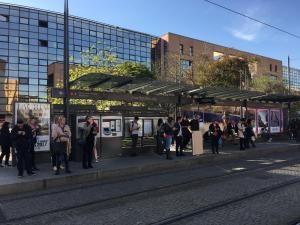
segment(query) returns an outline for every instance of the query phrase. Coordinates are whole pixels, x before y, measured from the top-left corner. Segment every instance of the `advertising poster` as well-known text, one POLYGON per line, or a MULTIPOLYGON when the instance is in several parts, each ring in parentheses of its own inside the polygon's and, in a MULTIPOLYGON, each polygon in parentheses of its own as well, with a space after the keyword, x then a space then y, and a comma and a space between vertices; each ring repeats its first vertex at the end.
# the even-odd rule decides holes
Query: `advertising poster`
POLYGON ((102 137, 122 137, 122 116, 102 116, 101 119, 101 123, 102 127, 101 134, 102 137))
POLYGON ((49 151, 50 149, 50 104, 44 103, 26 103, 16 102, 15 105, 15 115, 14 119, 16 125, 17 120, 19 119, 23 119, 25 123, 27 123, 29 119, 34 119, 37 121, 39 129, 40 129, 39 135, 37 137, 37 142, 35 146, 35 151, 49 151))
POLYGON ((270 113, 270 129, 271 133, 280 133, 280 110, 271 110, 270 113))
POLYGON ((258 126, 258 133, 262 133, 262 130, 267 129, 268 129, 269 113, 270 112, 266 109, 259 109, 257 110, 258 126))
POLYGON ((145 119, 144 122, 144 136, 149 136, 147 137, 153 136, 152 124, 152 120, 150 119, 145 119))

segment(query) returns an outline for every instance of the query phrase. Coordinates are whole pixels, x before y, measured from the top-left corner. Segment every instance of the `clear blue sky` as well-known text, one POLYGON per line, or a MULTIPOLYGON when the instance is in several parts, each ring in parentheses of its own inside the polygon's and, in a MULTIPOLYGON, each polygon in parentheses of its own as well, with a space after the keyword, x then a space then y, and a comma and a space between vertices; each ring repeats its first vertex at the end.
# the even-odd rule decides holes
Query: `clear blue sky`
MULTIPOLYGON (((270 28, 224 10, 209 4, 202 0, 102 0, 69 0, 70 14, 102 22, 159 36, 167 32, 171 32, 222 45, 282 60, 283 64, 287 64, 287 56, 290 55, 291 59, 291 66, 300 68, 300 39, 295 38, 270 28)), ((300 0, 211 0, 235 10, 284 29, 300 36, 300 0)), ((54 11, 63 12, 64 0, 0 0, 0 1, 45 9, 54 11)))

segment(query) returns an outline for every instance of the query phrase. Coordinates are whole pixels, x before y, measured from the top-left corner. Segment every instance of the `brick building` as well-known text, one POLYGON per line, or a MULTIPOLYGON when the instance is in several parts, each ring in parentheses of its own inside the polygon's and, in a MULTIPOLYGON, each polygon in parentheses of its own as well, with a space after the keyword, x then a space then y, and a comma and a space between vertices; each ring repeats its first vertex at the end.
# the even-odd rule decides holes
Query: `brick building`
POLYGON ((260 75, 268 75, 275 79, 282 78, 282 61, 259 55, 215 44, 171 33, 167 33, 156 40, 156 61, 157 65, 156 68, 164 79, 169 79, 170 73, 175 72, 174 70, 179 70, 181 71, 186 69, 193 68, 193 64, 197 64, 197 60, 203 60, 203 58, 210 60, 217 60, 224 56, 246 58, 255 60, 255 63, 249 64, 250 71, 253 78, 260 75), (170 67, 172 67, 173 71, 172 72, 170 67))

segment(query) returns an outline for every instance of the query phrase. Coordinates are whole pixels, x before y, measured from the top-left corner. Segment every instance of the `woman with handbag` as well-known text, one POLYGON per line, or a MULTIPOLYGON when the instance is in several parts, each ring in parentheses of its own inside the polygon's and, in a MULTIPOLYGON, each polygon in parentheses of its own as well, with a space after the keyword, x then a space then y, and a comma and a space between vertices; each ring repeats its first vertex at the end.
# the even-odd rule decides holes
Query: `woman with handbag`
POLYGON ((53 148, 56 160, 56 165, 57 171, 56 169, 55 175, 59 175, 60 174, 59 170, 62 169, 61 164, 63 160, 65 164, 65 169, 66 173, 71 173, 70 169, 69 171, 68 153, 71 150, 67 148, 70 148, 70 144, 71 132, 69 126, 65 124, 65 119, 63 116, 59 116, 61 117, 58 117, 58 123, 57 125, 52 127, 53 148))

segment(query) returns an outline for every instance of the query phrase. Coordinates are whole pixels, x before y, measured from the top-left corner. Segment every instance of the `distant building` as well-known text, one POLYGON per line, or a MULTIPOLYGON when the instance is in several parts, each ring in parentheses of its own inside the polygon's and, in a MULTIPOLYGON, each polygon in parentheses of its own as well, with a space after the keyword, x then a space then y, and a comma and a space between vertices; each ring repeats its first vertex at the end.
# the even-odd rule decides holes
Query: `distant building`
MULTIPOLYGON (((48 87, 62 83, 63 73, 63 68, 62 64, 64 51, 64 21, 63 14, 50 11, 4 3, 0 3, 0 119, 13 112, 12 103, 16 101, 29 102, 48 102, 48 87)), ((82 64, 81 52, 93 46, 101 50, 107 50, 116 55, 120 62, 129 61, 143 64, 154 72, 161 74, 164 79, 168 79, 167 68, 171 58, 176 58, 180 71, 191 70, 198 57, 204 55, 213 60, 220 59, 224 54, 234 58, 243 55, 256 58, 258 62, 251 66, 251 72, 254 77, 258 75, 266 74, 271 76, 275 79, 282 76, 282 61, 217 45, 171 33, 158 37, 151 35, 74 16, 69 17, 69 36, 70 64, 82 64)), ((174 69, 178 70, 177 65, 173 65, 174 69)))
POLYGON ((171 33, 167 33, 157 40, 156 47, 156 52, 158 67, 162 76, 168 78, 170 71, 169 67, 173 67, 178 65, 178 70, 183 71, 189 69, 193 69, 193 65, 197 63, 197 61, 205 57, 210 60, 220 60, 223 56, 244 58, 243 57, 254 59, 256 62, 249 66, 252 77, 263 75, 270 75, 273 79, 282 78, 282 61, 259 55, 215 44, 191 38, 176 34, 171 33))
MULTIPOLYGON (((300 92, 300 69, 292 68, 290 68, 290 83, 291 91, 295 91, 300 92)), ((287 88, 289 87, 289 81, 288 68, 287 66, 283 66, 283 76, 284 82, 287 88)))

